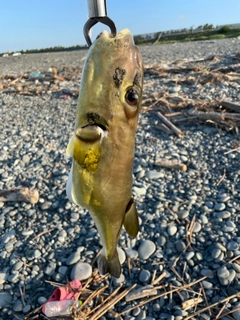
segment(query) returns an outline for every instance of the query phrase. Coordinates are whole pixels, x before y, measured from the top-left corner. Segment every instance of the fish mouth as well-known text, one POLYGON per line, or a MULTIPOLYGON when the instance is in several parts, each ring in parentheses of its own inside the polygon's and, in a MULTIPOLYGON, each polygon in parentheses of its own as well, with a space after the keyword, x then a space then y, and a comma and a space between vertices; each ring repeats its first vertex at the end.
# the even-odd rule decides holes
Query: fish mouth
POLYGON ((100 123, 96 123, 92 124, 88 124, 82 127, 83 128, 94 126, 95 126, 102 130, 103 131, 107 131, 107 127, 104 125, 100 123))
POLYGON ((94 142, 98 140, 102 141, 102 137, 103 138, 107 135, 108 131, 106 126, 100 123, 90 123, 92 124, 87 124, 79 128, 77 128, 75 134, 78 139, 82 141, 89 142, 94 142))

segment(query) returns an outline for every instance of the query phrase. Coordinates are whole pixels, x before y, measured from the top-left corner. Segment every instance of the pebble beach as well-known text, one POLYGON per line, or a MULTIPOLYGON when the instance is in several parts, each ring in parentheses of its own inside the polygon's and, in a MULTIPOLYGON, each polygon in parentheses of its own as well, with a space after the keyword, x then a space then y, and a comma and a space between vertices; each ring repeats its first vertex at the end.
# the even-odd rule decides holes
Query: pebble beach
MULTIPOLYGON (((140 229, 137 239, 131 240, 123 229, 119 242, 119 253, 122 264, 122 273, 120 279, 113 279, 111 283, 113 290, 121 284, 126 287, 137 283, 137 288, 152 286, 156 278, 163 275, 156 291, 158 298, 141 306, 136 296, 119 302, 113 309, 125 320, 150 320, 215 319, 224 304, 219 320, 240 320, 240 173, 240 140, 237 132, 224 130, 209 122, 182 123, 177 126, 185 134, 180 138, 155 129, 159 120, 154 113, 145 110, 140 115, 136 138, 133 192, 139 213, 140 229), (156 166, 156 159, 172 160, 176 159, 187 166, 187 171, 178 171, 156 166), (202 299, 197 307, 183 308, 183 302, 197 297, 202 299), (163 293, 199 281, 198 286, 191 286, 185 291, 175 291, 170 295, 163 293), (226 301, 213 309, 202 310, 221 300, 226 301), (195 310, 201 310, 197 315, 195 310)), ((70 203, 66 196, 65 188, 71 163, 65 152, 69 140, 74 130, 77 98, 61 99, 50 92, 36 96, 25 96, 0 91, 0 190, 22 187, 38 190, 40 196, 37 204, 18 202, 0 202, 0 320, 12 320, 23 319, 27 314, 45 303, 54 289, 49 282, 65 283, 77 277, 81 280, 90 277, 92 272, 91 264, 101 247, 97 230, 88 212, 70 203)), ((240 52, 240 39, 227 39, 140 47, 145 65, 174 62, 178 59, 198 60, 213 55, 225 57, 240 52)), ((33 54, 11 57, 0 57, 0 77, 9 74, 16 76, 24 72, 34 72, 54 66, 59 69, 63 66, 82 67, 87 50, 82 51, 33 54)), ((240 81, 187 86, 172 84, 147 75, 145 79, 144 96, 156 92, 167 91, 176 96, 183 93, 190 98, 205 97, 206 101, 225 98, 240 104, 240 81)), ((62 81, 62 88, 68 90, 78 89, 80 78, 75 81, 62 81)), ((112 313, 108 312, 99 319, 114 319, 112 313)))

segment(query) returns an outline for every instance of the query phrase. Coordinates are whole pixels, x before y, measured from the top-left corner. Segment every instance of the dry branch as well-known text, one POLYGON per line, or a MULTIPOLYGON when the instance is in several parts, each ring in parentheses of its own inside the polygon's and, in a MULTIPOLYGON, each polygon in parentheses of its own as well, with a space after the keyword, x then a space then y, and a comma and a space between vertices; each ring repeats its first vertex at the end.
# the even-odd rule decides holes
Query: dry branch
POLYGON ((177 159, 169 160, 163 160, 157 159, 155 163, 155 165, 157 165, 161 167, 177 170, 185 171, 187 170, 187 166, 185 164, 179 163, 177 159))
POLYGON ((172 131, 164 124, 160 124, 162 123, 158 124, 155 126, 155 128, 168 134, 172 133, 172 131))
POLYGON ((39 194, 37 190, 31 190, 27 188, 18 188, 20 189, 16 189, 4 190, 0 191, 0 201, 5 202, 9 201, 20 202, 28 202, 32 204, 36 204, 37 203, 39 198, 39 194))
POLYGON ((183 135, 183 133, 173 124, 165 117, 163 116, 161 112, 158 111, 156 114, 160 120, 163 120, 161 121, 165 123, 163 124, 166 124, 180 139, 183 135))
POLYGON ((194 307, 195 306, 203 301, 203 298, 199 297, 195 298, 194 298, 184 301, 182 304, 182 308, 183 310, 187 310, 194 307))
POLYGON ((224 100, 221 103, 222 106, 226 108, 237 112, 240 113, 240 104, 238 103, 228 101, 224 100))

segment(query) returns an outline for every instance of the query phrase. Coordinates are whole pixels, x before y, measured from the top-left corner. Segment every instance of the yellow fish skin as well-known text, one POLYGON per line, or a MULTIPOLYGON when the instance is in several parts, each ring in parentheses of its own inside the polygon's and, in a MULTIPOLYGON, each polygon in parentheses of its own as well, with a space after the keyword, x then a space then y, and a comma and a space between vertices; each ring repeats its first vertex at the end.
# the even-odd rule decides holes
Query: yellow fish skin
POLYGON ((123 29, 116 37, 112 37, 108 32, 103 31, 90 48, 87 55, 82 75, 76 117, 76 125, 74 134, 67 147, 67 154, 73 158, 72 166, 67 185, 67 194, 69 199, 81 207, 88 209, 97 227, 103 247, 103 251, 98 261, 98 268, 101 274, 109 273, 115 277, 119 277, 121 273, 121 267, 116 249, 123 224, 130 237, 136 237, 139 229, 137 211, 132 196, 132 172, 134 157, 135 136, 142 97, 143 73, 143 68, 141 55, 133 40, 132 33, 127 29, 123 29))

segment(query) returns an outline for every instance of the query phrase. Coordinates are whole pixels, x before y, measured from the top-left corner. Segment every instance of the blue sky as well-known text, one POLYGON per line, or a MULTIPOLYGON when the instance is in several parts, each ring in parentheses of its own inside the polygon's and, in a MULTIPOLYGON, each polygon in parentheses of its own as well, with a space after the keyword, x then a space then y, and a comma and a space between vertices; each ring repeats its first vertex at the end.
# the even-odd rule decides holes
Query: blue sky
MULTIPOLYGON (((85 41, 82 30, 87 18, 88 13, 87 0, 36 0, 32 1, 28 0, 0 0, 0 53, 5 52, 8 50, 13 51, 31 49, 37 49, 61 45, 61 46, 84 45, 85 41)), ((240 0, 107 0, 108 15, 115 23, 118 30, 129 28, 134 35, 139 34, 185 28, 194 27, 208 23, 212 23, 214 26, 223 24, 240 23, 240 0)), ((93 28, 93 37, 96 37, 100 31, 107 28, 100 24, 93 28)))

